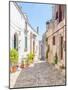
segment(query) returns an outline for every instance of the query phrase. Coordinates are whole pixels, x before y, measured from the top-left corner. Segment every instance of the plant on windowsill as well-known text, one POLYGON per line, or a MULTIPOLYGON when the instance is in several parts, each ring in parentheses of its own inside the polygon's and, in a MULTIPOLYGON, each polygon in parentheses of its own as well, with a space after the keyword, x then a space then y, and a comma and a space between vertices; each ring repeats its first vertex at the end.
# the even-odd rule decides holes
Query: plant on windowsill
POLYGON ((10 61, 11 67, 10 68, 10 72, 16 72, 18 60, 18 51, 15 49, 11 49, 10 52, 10 61))

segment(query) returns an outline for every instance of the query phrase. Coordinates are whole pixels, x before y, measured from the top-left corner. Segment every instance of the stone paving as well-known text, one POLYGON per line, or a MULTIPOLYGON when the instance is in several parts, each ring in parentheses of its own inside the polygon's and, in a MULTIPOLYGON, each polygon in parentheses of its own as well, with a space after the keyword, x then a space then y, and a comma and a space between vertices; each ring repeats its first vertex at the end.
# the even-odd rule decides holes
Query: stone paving
POLYGON ((18 77, 16 82, 14 88, 25 87, 29 87, 42 86, 46 86, 61 85, 65 85, 65 75, 61 72, 56 69, 55 68, 54 66, 49 64, 45 62, 41 62, 43 63, 36 63, 34 66, 34 67, 25 68, 23 69, 18 77))
POLYGON ((14 73, 10 73, 10 88, 13 88, 18 77, 21 71, 21 70, 22 69, 18 70, 14 73))

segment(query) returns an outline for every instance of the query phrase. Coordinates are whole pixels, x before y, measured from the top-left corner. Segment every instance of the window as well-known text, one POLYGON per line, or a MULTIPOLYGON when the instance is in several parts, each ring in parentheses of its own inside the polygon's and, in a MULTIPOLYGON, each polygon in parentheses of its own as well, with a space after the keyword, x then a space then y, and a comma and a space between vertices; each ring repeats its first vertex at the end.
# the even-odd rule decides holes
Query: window
POLYGON ((18 37, 16 33, 14 35, 14 47, 17 51, 18 49, 18 37))
POLYGON ((16 35, 14 35, 14 48, 16 48, 16 35))
POLYGON ((25 47, 27 50, 27 37, 25 37, 25 47))
POLYGON ((55 45, 55 36, 53 36, 53 45, 55 45))
POLYGON ((27 34, 25 34, 25 47, 24 51, 27 51, 27 34))
POLYGON ((56 18, 55 19, 59 18, 58 17, 58 10, 56 13, 56 18))
POLYGON ((63 36, 61 36, 61 59, 63 59, 63 36))
POLYGON ((61 5, 59 5, 59 22, 63 21, 62 20, 62 12, 61 5))
POLYGON ((32 33, 30 33, 30 50, 32 53, 32 33))

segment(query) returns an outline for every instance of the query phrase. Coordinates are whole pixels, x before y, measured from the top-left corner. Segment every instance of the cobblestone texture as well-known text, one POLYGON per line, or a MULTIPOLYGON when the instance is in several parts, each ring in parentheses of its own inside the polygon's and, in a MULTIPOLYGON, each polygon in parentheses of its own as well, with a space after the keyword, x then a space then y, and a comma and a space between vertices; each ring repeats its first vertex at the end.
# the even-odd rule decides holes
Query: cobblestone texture
POLYGON ((35 67, 24 68, 21 72, 15 84, 14 88, 15 88, 19 87, 17 88, 22 87, 28 87, 41 86, 45 86, 60 85, 65 85, 65 75, 61 72, 56 69, 55 68, 54 66, 44 62, 42 63, 38 63, 33 66, 35 67))

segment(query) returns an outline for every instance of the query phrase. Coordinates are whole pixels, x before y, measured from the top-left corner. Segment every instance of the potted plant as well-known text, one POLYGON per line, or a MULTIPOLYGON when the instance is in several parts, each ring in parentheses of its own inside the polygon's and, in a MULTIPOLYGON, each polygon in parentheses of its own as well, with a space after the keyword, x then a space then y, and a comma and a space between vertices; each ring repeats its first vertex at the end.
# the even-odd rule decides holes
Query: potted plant
POLYGON ((34 59, 34 54, 31 52, 30 52, 27 57, 28 63, 31 64, 33 63, 34 59))
POLYGON ((10 71, 12 72, 16 72, 18 60, 18 51, 15 49, 11 49, 10 52, 10 65, 11 63, 10 71))

